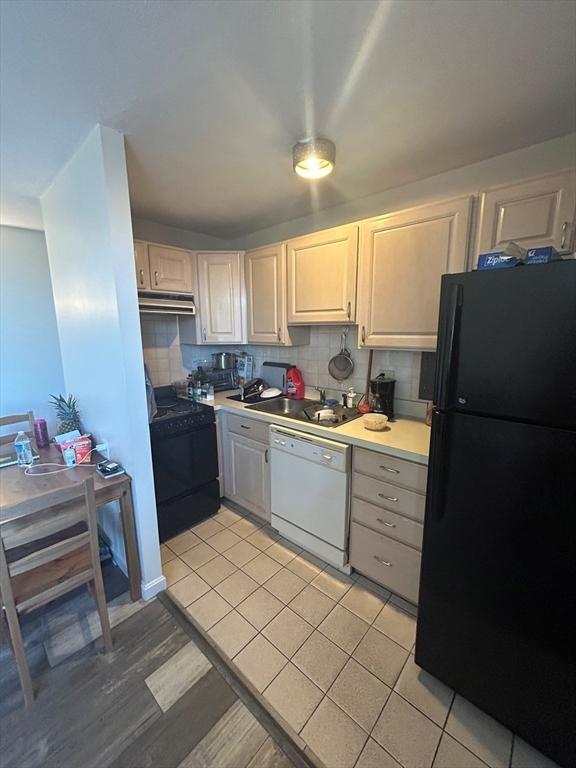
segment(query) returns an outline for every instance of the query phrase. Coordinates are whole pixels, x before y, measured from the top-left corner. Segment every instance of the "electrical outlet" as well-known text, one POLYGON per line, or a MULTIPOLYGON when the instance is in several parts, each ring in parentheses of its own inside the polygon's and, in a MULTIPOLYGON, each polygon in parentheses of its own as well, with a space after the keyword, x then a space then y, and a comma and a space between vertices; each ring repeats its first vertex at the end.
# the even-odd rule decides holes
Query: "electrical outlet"
POLYGON ((109 450, 109 446, 107 441, 104 441, 96 445, 95 450, 97 451, 103 456, 107 459, 110 459, 109 450))

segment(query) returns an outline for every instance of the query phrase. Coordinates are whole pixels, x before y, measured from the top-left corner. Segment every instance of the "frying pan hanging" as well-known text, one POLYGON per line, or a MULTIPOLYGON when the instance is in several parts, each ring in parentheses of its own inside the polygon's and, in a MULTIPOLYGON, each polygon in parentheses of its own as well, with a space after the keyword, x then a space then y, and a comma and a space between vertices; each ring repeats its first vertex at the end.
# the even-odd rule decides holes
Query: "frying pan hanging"
POLYGON ((346 339, 349 329, 345 327, 342 332, 341 341, 341 347, 340 352, 329 360, 328 370, 331 376, 335 379, 339 381, 345 380, 350 376, 354 369, 354 363, 351 357, 351 353, 346 347, 346 339))

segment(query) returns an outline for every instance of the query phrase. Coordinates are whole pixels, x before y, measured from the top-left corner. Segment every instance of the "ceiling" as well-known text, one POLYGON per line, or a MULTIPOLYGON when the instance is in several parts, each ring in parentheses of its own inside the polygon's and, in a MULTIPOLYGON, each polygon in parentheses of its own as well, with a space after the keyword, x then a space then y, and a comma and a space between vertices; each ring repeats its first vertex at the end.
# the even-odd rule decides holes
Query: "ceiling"
POLYGON ((1 1, 0 115, 2 223, 41 229, 39 198, 94 124, 99 122, 125 133, 132 209, 135 216, 230 239, 300 216, 576 130, 576 4, 571 0, 447 0, 408 2, 404 0, 221 0, 185 2, 170 0, 79 0, 1 1), (291 146, 311 134, 326 136, 337 144, 337 166, 332 176, 312 184, 294 175, 291 166, 291 146))

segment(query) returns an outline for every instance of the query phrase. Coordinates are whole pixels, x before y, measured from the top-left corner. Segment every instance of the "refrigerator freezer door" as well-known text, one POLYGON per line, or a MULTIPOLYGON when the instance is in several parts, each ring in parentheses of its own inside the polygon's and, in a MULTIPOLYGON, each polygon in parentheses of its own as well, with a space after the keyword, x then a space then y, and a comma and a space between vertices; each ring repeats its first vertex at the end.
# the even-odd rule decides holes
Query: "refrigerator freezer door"
POLYGON ((568 431, 459 414, 434 414, 421 573, 416 652, 417 663, 566 768, 576 765, 576 522, 576 434, 568 431))
POLYGON ((442 282, 437 373, 435 388, 435 401, 440 410, 452 410, 552 426, 576 428, 576 261, 562 261, 549 264, 444 276, 442 282))

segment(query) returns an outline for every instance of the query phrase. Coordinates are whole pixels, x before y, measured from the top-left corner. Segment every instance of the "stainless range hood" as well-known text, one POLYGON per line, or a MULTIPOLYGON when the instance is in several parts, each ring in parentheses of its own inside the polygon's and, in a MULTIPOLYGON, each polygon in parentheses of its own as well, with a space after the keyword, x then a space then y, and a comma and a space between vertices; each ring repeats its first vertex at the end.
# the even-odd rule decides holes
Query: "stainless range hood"
POLYGON ((194 302, 194 297, 189 294, 181 294, 150 292, 139 292, 138 297, 139 309, 140 313, 151 314, 162 314, 195 316, 196 312, 196 308, 194 302))

